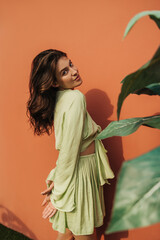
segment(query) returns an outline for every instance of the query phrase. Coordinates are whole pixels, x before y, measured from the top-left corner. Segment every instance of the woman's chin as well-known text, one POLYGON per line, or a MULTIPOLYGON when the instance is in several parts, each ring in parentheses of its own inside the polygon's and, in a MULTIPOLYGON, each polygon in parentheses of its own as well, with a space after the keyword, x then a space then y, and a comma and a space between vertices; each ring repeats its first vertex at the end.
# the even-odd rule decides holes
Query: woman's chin
POLYGON ((78 82, 77 83, 76 87, 81 85, 83 82, 82 80, 78 82))

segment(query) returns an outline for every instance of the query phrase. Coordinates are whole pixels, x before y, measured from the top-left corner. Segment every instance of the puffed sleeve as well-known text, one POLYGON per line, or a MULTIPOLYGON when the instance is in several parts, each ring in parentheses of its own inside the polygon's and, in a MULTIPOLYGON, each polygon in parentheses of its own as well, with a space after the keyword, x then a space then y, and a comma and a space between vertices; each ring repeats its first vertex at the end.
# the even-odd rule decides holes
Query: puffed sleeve
POLYGON ((81 92, 77 92, 74 96, 72 103, 70 105, 69 109, 64 113, 63 130, 61 146, 58 158, 56 164, 56 168, 53 170, 54 174, 52 172, 52 178, 54 182, 54 187, 51 194, 50 199, 56 209, 66 212, 70 212, 74 209, 76 205, 75 200, 76 176, 77 169, 78 165, 78 161, 80 154, 82 138, 83 129, 84 125, 86 110, 86 105, 85 96, 81 92))

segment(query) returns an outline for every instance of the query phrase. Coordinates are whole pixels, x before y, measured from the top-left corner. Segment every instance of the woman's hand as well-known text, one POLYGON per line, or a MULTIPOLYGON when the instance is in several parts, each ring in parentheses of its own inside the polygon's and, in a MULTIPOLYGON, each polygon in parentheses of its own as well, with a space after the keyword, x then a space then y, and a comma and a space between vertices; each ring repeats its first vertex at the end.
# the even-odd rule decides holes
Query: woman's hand
POLYGON ((49 186, 49 188, 48 188, 42 192, 41 193, 42 195, 46 195, 46 196, 41 206, 45 206, 45 205, 48 201, 48 205, 45 208, 42 214, 42 217, 45 218, 49 217, 49 218, 53 216, 56 212, 57 210, 53 205, 50 200, 50 196, 52 188, 54 187, 54 183, 52 181, 48 180, 47 183, 49 186))
POLYGON ((41 193, 42 195, 49 194, 50 194, 52 189, 53 189, 54 185, 54 182, 50 180, 47 180, 47 184, 49 185, 49 188, 46 189, 42 192, 41 193))
POLYGON ((53 181, 47 180, 47 185, 48 183, 49 187, 40 193, 43 195, 47 195, 46 196, 42 204, 43 207, 46 203, 50 201, 50 196, 49 196, 54 186, 54 185, 53 181))
POLYGON ((50 200, 47 206, 46 206, 42 214, 42 216, 45 220, 47 217, 49 218, 53 216, 56 212, 57 210, 53 205, 50 200))

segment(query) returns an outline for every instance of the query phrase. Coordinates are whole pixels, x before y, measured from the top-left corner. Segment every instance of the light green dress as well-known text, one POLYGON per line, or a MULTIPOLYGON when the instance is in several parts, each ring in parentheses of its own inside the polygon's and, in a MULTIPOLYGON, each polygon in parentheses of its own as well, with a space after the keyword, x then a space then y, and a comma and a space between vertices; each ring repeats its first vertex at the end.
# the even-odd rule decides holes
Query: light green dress
POLYGON ((78 90, 65 89, 57 92, 54 116, 55 146, 59 153, 55 168, 51 170, 46 180, 51 180, 55 183, 50 198, 53 204, 58 210, 54 216, 48 219, 52 224, 53 229, 65 234, 65 229, 68 228, 76 235, 84 235, 93 234, 94 228, 103 225, 103 219, 105 215, 105 211, 103 195, 103 185, 106 183, 110 184, 107 179, 115 177, 110 167, 106 153, 107 152, 101 140, 95 139, 97 135, 103 129, 93 121, 86 108, 86 100, 84 94, 78 90), (84 156, 79 156, 84 150, 95 140, 95 153, 84 156))

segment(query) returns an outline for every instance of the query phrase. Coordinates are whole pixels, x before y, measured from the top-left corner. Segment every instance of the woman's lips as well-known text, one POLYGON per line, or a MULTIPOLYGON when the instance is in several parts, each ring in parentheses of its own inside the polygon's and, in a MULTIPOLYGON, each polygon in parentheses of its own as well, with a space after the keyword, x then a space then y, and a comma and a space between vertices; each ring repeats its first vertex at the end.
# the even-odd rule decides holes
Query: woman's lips
POLYGON ((73 80, 76 81, 80 80, 80 76, 79 75, 73 80))

